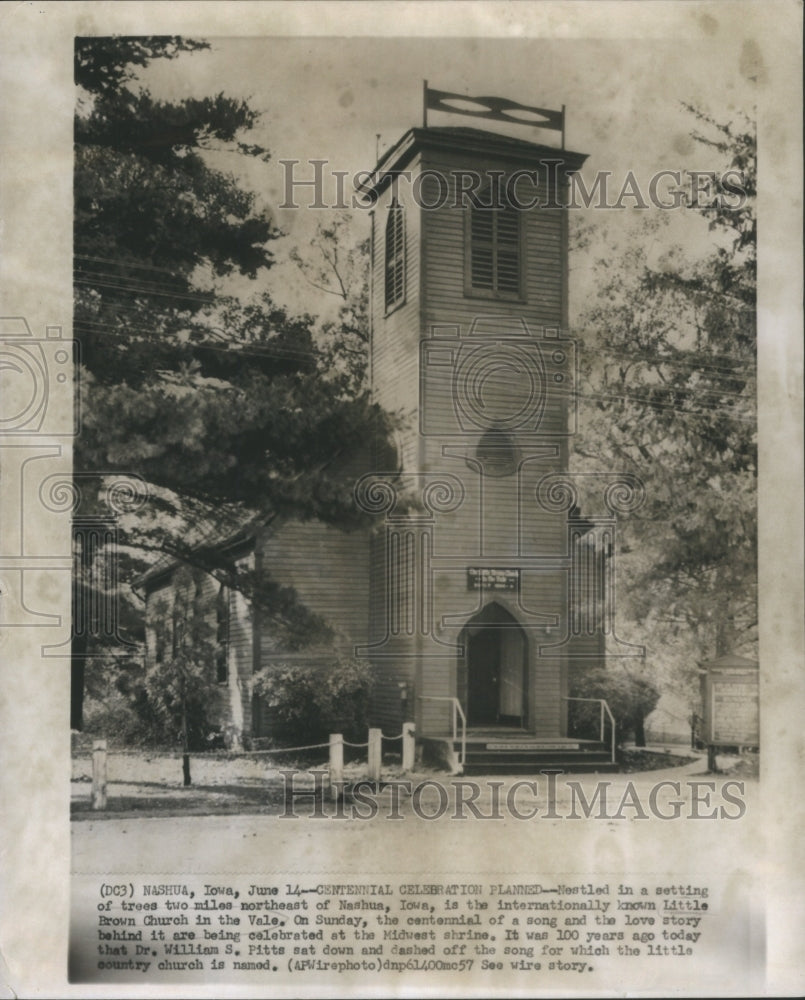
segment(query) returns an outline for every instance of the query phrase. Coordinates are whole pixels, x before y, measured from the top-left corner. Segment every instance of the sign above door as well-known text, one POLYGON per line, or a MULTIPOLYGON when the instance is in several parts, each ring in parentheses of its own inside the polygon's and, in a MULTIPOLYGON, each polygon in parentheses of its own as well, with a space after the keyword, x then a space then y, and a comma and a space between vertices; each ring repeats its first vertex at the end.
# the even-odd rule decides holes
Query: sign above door
POLYGON ((467 584, 469 590, 499 591, 515 591, 519 588, 520 576, 520 570, 515 568, 470 567, 467 570, 467 584))

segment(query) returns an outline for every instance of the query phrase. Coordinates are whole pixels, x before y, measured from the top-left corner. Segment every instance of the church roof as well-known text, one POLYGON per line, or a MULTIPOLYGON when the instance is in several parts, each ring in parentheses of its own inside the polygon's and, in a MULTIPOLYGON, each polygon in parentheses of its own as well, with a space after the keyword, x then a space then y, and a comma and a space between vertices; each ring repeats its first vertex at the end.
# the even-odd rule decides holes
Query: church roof
MULTIPOLYGON (((188 547, 188 552, 223 552, 251 544, 256 535, 267 519, 266 514, 249 516, 236 525, 230 520, 223 520, 217 524, 197 524, 185 541, 188 547)), ((149 590, 169 576, 177 566, 182 565, 182 559, 178 556, 165 554, 157 558, 153 564, 133 581, 134 588, 149 590)))
POLYGON ((543 161, 561 161, 566 171, 577 171, 583 164, 588 155, 481 129, 461 126, 412 127, 391 147, 382 155, 370 178, 361 186, 364 191, 377 193, 384 186, 390 173, 402 169, 420 149, 438 150, 504 159, 533 167, 543 161))

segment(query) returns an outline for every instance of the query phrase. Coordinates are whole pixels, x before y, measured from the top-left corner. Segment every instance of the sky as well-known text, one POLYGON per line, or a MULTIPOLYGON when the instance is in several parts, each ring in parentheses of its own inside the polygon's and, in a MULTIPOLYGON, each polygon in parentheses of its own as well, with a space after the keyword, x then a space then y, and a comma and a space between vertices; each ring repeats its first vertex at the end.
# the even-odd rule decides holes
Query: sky
MULTIPOLYGON (((216 165, 233 172, 274 210, 283 201, 284 160, 299 159, 299 176, 311 176, 305 160, 326 159, 331 169, 354 173, 375 166, 377 149, 382 153, 410 127, 421 125, 423 79, 433 88, 468 95, 497 95, 525 104, 558 109, 566 105, 566 146, 589 155, 582 173, 589 185, 597 171, 611 171, 616 192, 631 169, 644 193, 657 170, 718 170, 727 166, 720 155, 690 139, 697 123, 682 105, 691 103, 721 122, 741 122, 743 114, 754 119, 757 87, 763 85, 766 72, 758 45, 733 25, 727 28, 709 15, 692 11, 691 29, 685 36, 618 39, 297 37, 206 38, 212 49, 153 63, 141 76, 155 96, 173 98, 219 93, 248 99, 252 107, 264 113, 253 139, 273 153, 268 163, 231 156, 219 158, 216 165)), ((648 214, 659 224, 647 247, 651 258, 658 259, 672 241, 681 243, 691 255, 706 252, 714 240, 704 220, 689 210, 603 211, 592 208, 572 213, 571 226, 592 226, 595 234, 591 247, 572 261, 571 316, 578 314, 594 287, 593 264, 607 244, 627 245, 648 214)), ((328 308, 327 297, 313 296, 286 253, 297 244, 304 253, 322 212, 304 209, 273 212, 287 239, 274 247, 278 260, 267 283, 279 301, 317 313, 328 308)), ((476 125, 551 144, 558 134, 431 111, 429 125, 476 125)), ((356 240, 369 233, 366 212, 354 210, 349 221, 356 240)))

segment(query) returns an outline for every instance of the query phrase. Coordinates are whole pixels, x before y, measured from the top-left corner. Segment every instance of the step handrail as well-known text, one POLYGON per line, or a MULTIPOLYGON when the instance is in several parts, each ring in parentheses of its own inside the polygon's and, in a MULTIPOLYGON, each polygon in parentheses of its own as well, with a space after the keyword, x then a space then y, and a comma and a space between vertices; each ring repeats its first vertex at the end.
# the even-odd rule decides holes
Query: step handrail
POLYGON ((611 763, 616 764, 616 726, 614 717, 606 700, 602 698, 564 697, 564 701, 578 701, 599 703, 600 707, 600 742, 604 743, 605 727, 605 715, 608 716, 611 726, 611 738, 610 743, 611 759, 611 763))
POLYGON ((452 707, 452 737, 454 741, 457 739, 457 724, 459 716, 461 721, 461 735, 460 740, 461 744, 460 763, 463 769, 466 756, 466 717, 462 707, 458 698, 449 696, 425 696, 419 695, 417 700, 428 701, 446 701, 451 703, 452 707))

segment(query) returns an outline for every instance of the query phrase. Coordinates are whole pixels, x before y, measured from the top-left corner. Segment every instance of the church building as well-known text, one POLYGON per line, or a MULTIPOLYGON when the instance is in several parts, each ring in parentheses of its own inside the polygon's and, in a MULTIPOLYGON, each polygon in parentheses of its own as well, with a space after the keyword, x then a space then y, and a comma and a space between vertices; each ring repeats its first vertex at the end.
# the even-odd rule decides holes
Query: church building
MULTIPOLYGON (((574 401, 577 346, 568 334, 568 243, 567 184, 586 156, 564 149, 564 112, 527 108, 498 98, 478 98, 481 111, 459 111, 458 96, 426 89, 424 126, 411 128, 384 153, 360 193, 371 200, 371 386, 379 405, 404 417, 393 468, 379 468, 356 479, 353 499, 376 523, 371 533, 346 533, 322 524, 287 522, 278 530, 245 530, 229 541, 234 556, 248 566, 265 566, 332 627, 337 640, 327 648, 304 649, 290 658, 326 669, 336 652, 369 661, 375 678, 371 722, 393 736, 411 719, 419 745, 437 754, 442 747, 467 769, 604 768, 615 761, 607 706, 600 704, 601 739, 582 740, 568 736, 569 676, 574 668, 600 659, 616 642, 609 589, 618 495, 606 490, 607 516, 582 516, 568 468, 576 417, 574 401), (474 115, 494 121, 521 122, 527 111, 534 126, 563 133, 560 147, 483 128, 427 125, 427 110, 474 115)), ((271 713, 251 691, 254 671, 290 661, 237 594, 220 589, 217 616, 224 723, 236 744, 271 735, 271 713)), ((149 610, 175 589, 176 567, 162 567, 146 578, 149 610)), ((148 657, 160 655, 152 614, 148 631, 148 657)))

